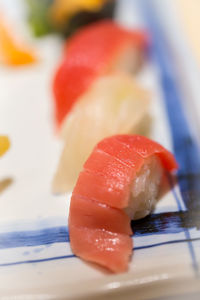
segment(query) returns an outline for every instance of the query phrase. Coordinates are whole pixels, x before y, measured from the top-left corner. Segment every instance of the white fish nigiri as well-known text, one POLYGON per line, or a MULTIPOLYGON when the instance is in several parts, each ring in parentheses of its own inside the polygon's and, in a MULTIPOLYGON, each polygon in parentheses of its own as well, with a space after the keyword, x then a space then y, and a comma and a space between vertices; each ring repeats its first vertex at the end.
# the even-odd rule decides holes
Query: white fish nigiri
POLYGON ((140 134, 147 134, 150 124, 150 118, 148 114, 149 106, 149 93, 144 89, 140 87, 132 77, 124 74, 115 74, 99 78, 83 96, 79 99, 65 119, 61 129, 61 134, 65 141, 64 147, 53 182, 53 191, 59 193, 70 191, 74 185, 85 160, 87 159, 95 144, 105 137, 117 134, 131 133, 140 134))

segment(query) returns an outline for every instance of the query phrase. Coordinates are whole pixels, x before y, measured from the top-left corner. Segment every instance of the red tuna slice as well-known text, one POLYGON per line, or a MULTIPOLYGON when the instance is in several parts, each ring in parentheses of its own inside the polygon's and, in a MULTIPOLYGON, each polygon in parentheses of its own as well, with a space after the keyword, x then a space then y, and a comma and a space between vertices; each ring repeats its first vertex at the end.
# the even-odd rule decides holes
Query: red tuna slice
POLYGON ((58 127, 59 127, 63 120, 79 97, 89 88, 92 83, 98 76, 117 70, 130 71, 137 68, 140 63, 140 59, 144 51, 140 51, 147 47, 147 37, 145 34, 138 31, 132 31, 125 29, 111 21, 101 21, 85 27, 78 32, 71 38, 67 44, 66 49, 67 54, 57 71, 54 78, 53 87, 54 96, 55 100, 56 120, 58 127))
POLYGON ((85 260, 90 262, 94 262, 102 266, 107 268, 114 273, 118 273, 122 272, 127 271, 129 261, 132 253, 133 243, 132 239, 128 235, 117 233, 115 233, 99 229, 92 229, 84 227, 73 226, 73 222, 72 220, 69 228, 70 232, 70 239, 72 250, 77 256, 79 256, 85 260))
POLYGON ((73 195, 71 204, 70 213, 73 217, 73 221, 72 219, 73 226, 84 227, 95 229, 99 229, 106 230, 110 232, 131 235, 132 231, 130 225, 130 219, 125 212, 119 209, 113 208, 95 201, 92 201, 76 195, 73 195))
MULTIPOLYGON (((132 135, 118 135, 104 139, 97 145, 84 165, 84 169, 80 174, 72 195, 70 207, 69 225, 71 245, 72 249, 75 254, 88 261, 95 262, 106 267, 114 272, 120 272, 127 269, 132 247, 132 243, 130 235, 130 228, 127 223, 128 221, 124 214, 124 210, 128 213, 127 207, 129 209, 139 208, 129 201, 135 192, 137 194, 137 190, 133 189, 133 184, 137 184, 141 174, 144 177, 146 170, 144 167, 150 166, 150 157, 155 164, 155 157, 158 156, 159 167, 170 171, 176 169, 177 165, 173 155, 159 144, 142 136, 132 135), (145 173, 140 173, 142 169, 145 173)), ((135 195, 133 201, 140 201, 141 197, 137 198, 135 195)), ((129 214, 129 223, 131 220, 131 214, 129 214)), ((142 192, 142 198, 146 194, 142 192)), ((149 205, 147 200, 147 206, 149 205)))
MULTIPOLYGON (((103 152, 111 156, 119 161, 124 164, 132 168, 136 171, 140 168, 143 162, 143 160, 141 160, 141 156, 137 154, 139 153, 134 152, 132 148, 121 142, 114 136, 115 137, 107 138, 104 139, 100 142, 99 142, 94 150, 95 152, 95 149, 99 151, 103 152)), ((88 164, 87 160, 85 164, 88 164)))
POLYGON ((117 135, 119 136, 115 136, 115 139, 121 143, 122 143, 128 147, 129 149, 133 150, 137 153, 144 158, 146 158, 152 155, 156 154, 160 159, 162 163, 164 168, 168 171, 172 171, 177 169, 178 165, 174 157, 171 153, 158 143, 147 138, 143 136, 135 135, 117 135))
POLYGON ((96 71, 86 66, 79 66, 69 65, 67 60, 60 67, 55 75, 53 87, 55 100, 55 114, 56 120, 58 127, 62 122, 67 114, 70 110, 77 98, 86 90, 93 80, 96 75, 96 71))
POLYGON ((73 192, 75 195, 79 195, 89 199, 103 203, 116 208, 121 208, 125 207, 128 202, 130 193, 130 182, 128 185, 127 182, 123 183, 118 182, 115 178, 106 178, 97 174, 88 172, 89 171, 85 171, 80 173, 78 180, 73 192))
POLYGON ((103 68, 107 69, 111 68, 112 64, 114 65, 121 53, 123 53, 126 48, 132 46, 132 51, 134 47, 142 51, 147 48, 149 41, 147 35, 143 32, 136 30, 130 30, 125 28, 110 20, 107 20, 94 23, 85 27, 81 29, 73 36, 67 42, 65 48, 65 53, 67 54, 67 58, 74 62, 74 64, 79 64, 89 66, 93 68, 98 71, 103 68))
MULTIPOLYGON (((109 155, 103 151, 99 151, 98 145, 86 162, 84 166, 84 171, 80 173, 76 185, 74 189, 73 194, 77 194, 90 199, 95 200, 108 205, 112 207, 119 208, 126 207, 129 199, 130 191, 130 187, 136 172, 140 167, 143 163, 144 159, 140 157, 137 153, 133 154, 132 152, 132 161, 134 165, 132 168, 117 159, 113 156, 109 155)), ((116 146, 116 152, 123 154, 122 150, 125 148, 123 144, 118 143, 116 146)))

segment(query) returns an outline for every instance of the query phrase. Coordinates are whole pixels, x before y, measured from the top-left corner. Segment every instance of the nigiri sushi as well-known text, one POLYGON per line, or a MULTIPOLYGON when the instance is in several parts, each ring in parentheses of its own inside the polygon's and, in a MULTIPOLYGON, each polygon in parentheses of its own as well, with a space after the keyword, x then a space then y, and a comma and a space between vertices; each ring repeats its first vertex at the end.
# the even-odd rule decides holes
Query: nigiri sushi
POLYGON ((66 192, 72 190, 85 161, 88 157, 96 143, 108 136, 116 134, 128 133, 147 134, 150 126, 150 118, 148 114, 150 100, 150 96, 148 91, 140 87, 132 77, 124 74, 116 74, 114 75, 109 75, 99 78, 91 87, 78 101, 71 110, 65 120, 62 126, 61 133, 64 138, 65 142, 64 148, 60 158, 57 170, 53 182, 53 191, 57 193, 66 192))
POLYGON ((72 194, 70 206, 69 223, 69 228, 71 247, 74 254, 87 261, 96 263, 116 273, 123 272, 127 270, 133 247, 133 242, 131 237, 132 231, 130 225, 131 219, 135 219, 143 217, 150 213, 154 206, 157 198, 164 169, 170 172, 177 170, 177 164, 172 154, 156 142, 142 136, 134 135, 116 135, 105 139, 98 143, 84 165, 72 194))
POLYGON ((93 81, 95 81, 98 76, 118 70, 129 72, 135 71, 141 63, 141 59, 148 44, 148 39, 146 34, 142 32, 125 29, 111 21, 100 21, 87 26, 82 29, 69 39, 66 45, 66 54, 63 61, 57 71, 54 80, 53 87, 55 102, 55 110, 56 120, 58 128, 81 94, 83 94, 89 87, 93 81))

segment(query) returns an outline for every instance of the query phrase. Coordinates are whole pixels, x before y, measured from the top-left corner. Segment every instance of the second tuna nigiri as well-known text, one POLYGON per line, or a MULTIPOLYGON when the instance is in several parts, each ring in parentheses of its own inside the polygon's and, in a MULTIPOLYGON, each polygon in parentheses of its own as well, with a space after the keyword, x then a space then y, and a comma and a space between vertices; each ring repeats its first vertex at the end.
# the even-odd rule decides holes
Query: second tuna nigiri
POLYGON ((69 112, 79 97, 88 89, 92 82, 96 80, 98 76, 118 70, 129 72, 135 71, 141 63, 141 59, 147 46, 148 42, 147 36, 142 32, 129 30, 124 28, 112 21, 101 21, 85 27, 79 31, 67 42, 66 51, 67 54, 57 71, 54 80, 53 88, 55 99, 55 103, 56 119, 58 128, 63 121, 65 117, 69 112))
POLYGON ((74 253, 78 256, 87 261, 94 262, 116 273, 127 270, 133 246, 130 224, 131 219, 135 219, 143 217, 150 213, 154 206, 158 195, 161 180, 164 169, 170 172, 177 169, 177 164, 172 154, 157 143, 142 136, 132 135, 117 135, 103 140, 96 146, 86 162, 77 182, 72 195, 70 207, 69 224, 71 247, 74 253))

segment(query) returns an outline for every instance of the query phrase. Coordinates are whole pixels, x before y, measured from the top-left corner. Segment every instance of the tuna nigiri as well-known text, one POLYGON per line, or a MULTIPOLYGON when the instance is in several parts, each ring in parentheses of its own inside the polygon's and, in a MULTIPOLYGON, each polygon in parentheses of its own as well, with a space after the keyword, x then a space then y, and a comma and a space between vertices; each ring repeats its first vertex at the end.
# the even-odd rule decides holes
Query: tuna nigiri
POLYGON ((150 140, 142 136, 134 135, 117 135, 105 139, 98 143, 85 163, 82 171, 79 176, 71 198, 69 220, 69 229, 71 246, 73 253, 87 261, 93 262, 105 267, 111 271, 116 273, 126 271, 132 252, 133 244, 131 236, 132 232, 130 225, 131 219, 135 219, 143 217, 150 213, 154 206, 157 198, 164 169, 170 172, 177 170, 177 164, 172 154, 156 142, 150 140))
POLYGON ((138 31, 132 31, 124 28, 111 21, 100 21, 87 26, 76 33, 66 44, 66 54, 63 61, 57 71, 54 80, 53 88, 55 101, 56 123, 57 121, 58 128, 81 94, 83 94, 97 77, 103 74, 120 70, 128 72, 135 71, 141 62, 141 57, 147 47, 148 41, 146 34, 138 31))
POLYGON ((150 126, 150 117, 148 117, 149 101, 149 93, 138 85, 129 75, 116 74, 102 77, 95 81, 91 88, 84 94, 74 106, 64 121, 61 132, 66 142, 60 158, 58 166, 53 183, 53 192, 66 192, 72 190, 85 161, 88 157, 96 143, 102 139, 113 134, 132 133, 146 134, 150 126))

